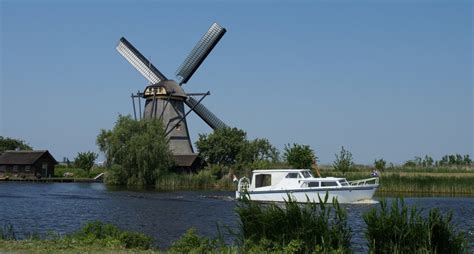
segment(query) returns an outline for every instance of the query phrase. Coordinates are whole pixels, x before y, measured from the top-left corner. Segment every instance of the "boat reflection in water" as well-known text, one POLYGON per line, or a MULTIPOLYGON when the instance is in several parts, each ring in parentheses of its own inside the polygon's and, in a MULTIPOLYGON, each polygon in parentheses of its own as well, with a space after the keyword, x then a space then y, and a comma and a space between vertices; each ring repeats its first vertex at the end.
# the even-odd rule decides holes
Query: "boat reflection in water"
POLYGON ((267 169, 263 170, 254 170, 252 173, 252 180, 245 177, 239 179, 235 198, 239 199, 246 195, 253 201, 269 201, 282 202, 288 199, 289 194, 293 200, 300 202, 307 202, 308 200, 314 202, 319 202, 320 198, 324 199, 327 194, 330 201, 336 198, 339 203, 359 203, 367 200, 371 200, 375 192, 379 186, 379 178, 377 177, 353 181, 348 181, 344 178, 327 177, 321 178, 316 178, 312 175, 310 170, 304 169, 267 169))

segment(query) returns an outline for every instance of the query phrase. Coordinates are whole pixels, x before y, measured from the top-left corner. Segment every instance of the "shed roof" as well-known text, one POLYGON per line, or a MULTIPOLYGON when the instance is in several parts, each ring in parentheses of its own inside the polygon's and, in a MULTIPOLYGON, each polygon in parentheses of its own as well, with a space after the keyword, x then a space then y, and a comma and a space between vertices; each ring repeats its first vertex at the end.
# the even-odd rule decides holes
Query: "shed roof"
POLYGON ((33 164, 45 154, 51 158, 54 162, 54 163, 58 163, 57 162, 54 158, 48 151, 49 150, 43 150, 21 151, 14 151, 8 150, 1 154, 0 157, 0 164, 7 165, 29 165, 33 164))
POLYGON ((175 155, 173 156, 177 167, 188 167, 192 166, 192 165, 198 156, 198 154, 186 154, 184 155, 175 155))

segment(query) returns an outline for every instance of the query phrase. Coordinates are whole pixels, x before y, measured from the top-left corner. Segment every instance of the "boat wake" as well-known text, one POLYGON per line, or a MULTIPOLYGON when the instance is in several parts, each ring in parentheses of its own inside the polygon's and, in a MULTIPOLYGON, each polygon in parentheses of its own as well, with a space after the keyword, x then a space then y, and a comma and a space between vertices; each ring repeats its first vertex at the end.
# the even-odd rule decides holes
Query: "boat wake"
POLYGON ((365 200, 361 200, 350 203, 352 204, 378 204, 379 202, 379 201, 371 199, 363 199, 365 200))

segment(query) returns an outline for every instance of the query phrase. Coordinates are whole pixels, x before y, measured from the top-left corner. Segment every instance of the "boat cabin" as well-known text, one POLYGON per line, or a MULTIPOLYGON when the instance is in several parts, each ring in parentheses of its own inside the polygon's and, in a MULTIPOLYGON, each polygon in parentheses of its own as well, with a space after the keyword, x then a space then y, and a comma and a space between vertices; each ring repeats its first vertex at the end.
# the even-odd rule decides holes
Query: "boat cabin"
POLYGON ((314 178, 310 170, 304 169, 275 169, 273 170, 254 170, 250 187, 253 190, 267 190, 290 189, 313 188, 338 188, 350 185, 345 178, 326 177, 324 178, 314 178))

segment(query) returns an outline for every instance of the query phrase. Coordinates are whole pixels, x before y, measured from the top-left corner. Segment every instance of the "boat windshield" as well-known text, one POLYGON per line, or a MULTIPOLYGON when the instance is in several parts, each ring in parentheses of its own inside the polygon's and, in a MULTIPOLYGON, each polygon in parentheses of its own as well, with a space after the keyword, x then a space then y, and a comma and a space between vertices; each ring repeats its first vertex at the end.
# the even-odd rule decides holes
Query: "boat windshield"
POLYGON ((345 180, 341 180, 339 181, 341 185, 342 186, 347 186, 350 184, 346 181, 348 180, 343 179, 345 180))
POLYGON ((306 178, 312 178, 313 177, 311 173, 307 171, 301 171, 301 172, 305 179, 306 178))

